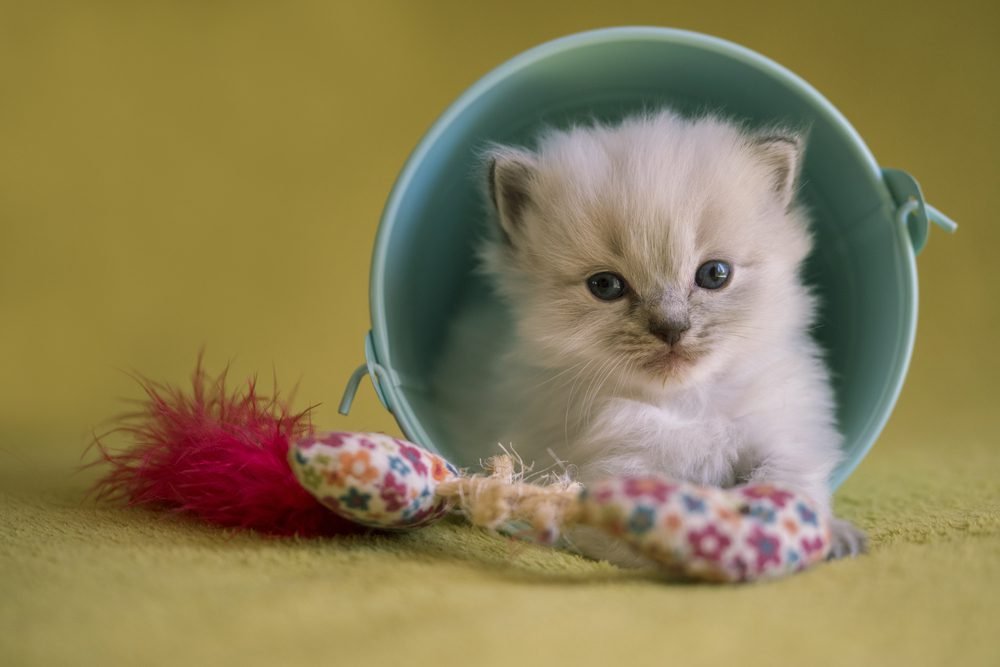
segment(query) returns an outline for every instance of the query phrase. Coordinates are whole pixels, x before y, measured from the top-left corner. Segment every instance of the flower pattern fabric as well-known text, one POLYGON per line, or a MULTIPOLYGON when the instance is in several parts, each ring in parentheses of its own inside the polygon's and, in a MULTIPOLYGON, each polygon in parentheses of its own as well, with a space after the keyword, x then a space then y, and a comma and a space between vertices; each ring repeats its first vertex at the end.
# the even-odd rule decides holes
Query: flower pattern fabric
MULTIPOLYGON (((626 542, 639 553, 658 563, 665 571, 700 580, 734 582, 774 578, 802 570, 825 558, 830 548, 829 522, 808 499, 771 485, 755 484, 729 489, 697 486, 650 475, 615 478, 595 484, 580 493, 577 521, 599 528, 626 542)), ((381 434, 343 433, 310 434, 291 445, 288 462, 300 483, 328 508, 361 524, 386 529, 404 529, 428 524, 449 511, 449 504, 435 493, 440 483, 459 477, 459 472, 448 461, 416 445, 381 434)), ((551 526, 554 535, 563 527, 551 526)))
POLYGON ((446 504, 434 494, 434 490, 439 482, 456 477, 459 473, 452 465, 440 457, 419 447, 382 434, 342 433, 311 434, 293 444, 289 452, 289 460, 292 470, 303 486, 328 507, 361 524, 381 528, 408 528, 429 523, 448 511, 446 504))
POLYGON ((829 527, 807 499, 769 485, 750 485, 729 490, 675 482, 655 476, 642 476, 607 480, 591 486, 581 494, 584 520, 628 542, 634 549, 670 571, 702 580, 735 582, 779 577, 804 569, 826 557, 830 544, 829 527))

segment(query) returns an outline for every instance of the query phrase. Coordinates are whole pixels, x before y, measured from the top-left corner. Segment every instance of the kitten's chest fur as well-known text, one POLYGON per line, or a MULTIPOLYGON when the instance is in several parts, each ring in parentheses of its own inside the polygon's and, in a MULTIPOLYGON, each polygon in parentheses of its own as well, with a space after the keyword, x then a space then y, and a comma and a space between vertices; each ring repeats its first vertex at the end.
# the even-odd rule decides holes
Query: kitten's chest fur
POLYGON ((741 412, 747 407, 740 397, 753 389, 744 383, 735 383, 732 377, 725 383, 707 382, 696 387, 657 391, 625 389, 615 379, 583 378, 572 384, 525 392, 518 401, 520 407, 510 406, 511 421, 508 440, 526 460, 534 461, 537 468, 553 463, 555 458, 570 462, 578 479, 588 482, 610 475, 656 473, 703 484, 729 486, 738 482, 748 465, 747 444, 755 439, 747 433, 754 428, 741 412))

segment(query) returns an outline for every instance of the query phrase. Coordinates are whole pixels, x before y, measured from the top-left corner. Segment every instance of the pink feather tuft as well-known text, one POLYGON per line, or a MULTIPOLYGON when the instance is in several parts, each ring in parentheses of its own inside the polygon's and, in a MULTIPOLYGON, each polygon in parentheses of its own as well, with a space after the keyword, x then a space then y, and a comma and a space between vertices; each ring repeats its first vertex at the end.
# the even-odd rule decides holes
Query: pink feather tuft
POLYGON ((192 393, 138 377, 146 395, 139 412, 125 416, 122 425, 108 433, 125 434, 133 443, 122 451, 110 451, 98 436, 93 441, 102 458, 93 465, 108 464, 112 469, 92 488, 98 499, 124 501, 133 506, 147 506, 186 514, 218 526, 246 528, 274 535, 313 537, 359 532, 360 527, 325 508, 298 483, 286 459, 291 441, 312 431, 308 410, 293 414, 276 393, 273 397, 259 395, 253 378, 242 391, 226 392, 226 371, 214 379, 207 378, 200 357, 192 381, 192 393))

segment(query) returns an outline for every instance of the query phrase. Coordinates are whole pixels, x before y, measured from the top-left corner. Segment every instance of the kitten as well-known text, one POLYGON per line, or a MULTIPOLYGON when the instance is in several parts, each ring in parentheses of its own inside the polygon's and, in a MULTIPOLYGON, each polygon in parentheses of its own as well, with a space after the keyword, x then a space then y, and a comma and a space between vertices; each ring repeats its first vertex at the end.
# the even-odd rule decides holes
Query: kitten
MULTIPOLYGON (((509 444, 527 462, 543 465, 555 456, 570 465, 576 479, 585 484, 607 476, 653 472, 696 483, 726 487, 749 482, 772 482, 805 493, 830 513, 828 479, 840 455, 832 391, 820 351, 808 332, 814 321, 814 300, 798 275, 811 246, 807 214, 794 198, 805 140, 789 131, 754 132, 712 115, 691 119, 664 111, 630 118, 614 126, 596 124, 543 134, 535 151, 496 145, 489 153, 489 195, 498 225, 481 249, 481 267, 512 313, 514 330, 509 336, 474 303, 454 328, 439 378, 441 401, 448 408, 450 441, 478 444, 482 455, 495 453, 497 443, 509 444), (488 360, 489 368, 475 368, 475 360, 488 360)), ((571 536, 585 554, 622 563, 635 561, 612 541, 579 531, 571 536)), ((865 535, 846 521, 834 520, 834 556, 854 555, 865 550, 865 535)))

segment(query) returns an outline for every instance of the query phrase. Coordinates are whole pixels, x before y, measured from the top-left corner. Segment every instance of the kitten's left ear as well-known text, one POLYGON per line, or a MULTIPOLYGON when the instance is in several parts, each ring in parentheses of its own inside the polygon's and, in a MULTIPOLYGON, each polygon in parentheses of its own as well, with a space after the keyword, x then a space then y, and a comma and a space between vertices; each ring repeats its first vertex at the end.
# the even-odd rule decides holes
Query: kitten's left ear
POLYGON ((763 163, 768 170, 772 181, 772 188, 782 208, 788 208, 794 196, 796 183, 799 175, 805 144, 804 137, 798 134, 782 132, 762 134, 753 138, 753 149, 755 154, 763 163))

